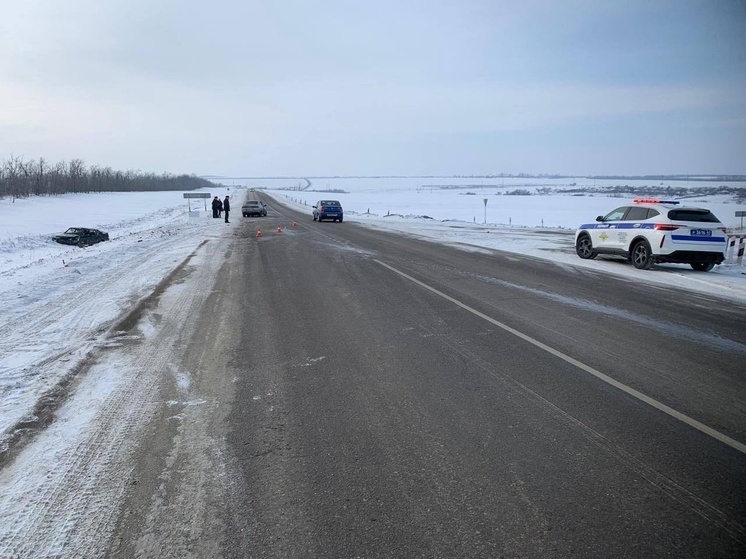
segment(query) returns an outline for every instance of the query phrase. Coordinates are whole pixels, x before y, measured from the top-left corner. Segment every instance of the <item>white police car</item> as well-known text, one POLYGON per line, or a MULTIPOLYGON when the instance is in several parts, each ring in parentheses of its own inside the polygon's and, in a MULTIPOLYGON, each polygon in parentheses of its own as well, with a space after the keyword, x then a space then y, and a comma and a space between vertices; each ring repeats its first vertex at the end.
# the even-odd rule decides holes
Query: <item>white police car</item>
POLYGON ((707 271, 724 261, 726 246, 726 227, 707 209, 680 206, 679 202, 651 199, 635 199, 633 205, 619 207, 605 216, 598 216, 595 223, 581 225, 576 231, 575 240, 576 252, 581 259, 593 259, 599 254, 619 255, 628 258, 637 269, 648 269, 655 263, 688 263, 694 270, 707 271))

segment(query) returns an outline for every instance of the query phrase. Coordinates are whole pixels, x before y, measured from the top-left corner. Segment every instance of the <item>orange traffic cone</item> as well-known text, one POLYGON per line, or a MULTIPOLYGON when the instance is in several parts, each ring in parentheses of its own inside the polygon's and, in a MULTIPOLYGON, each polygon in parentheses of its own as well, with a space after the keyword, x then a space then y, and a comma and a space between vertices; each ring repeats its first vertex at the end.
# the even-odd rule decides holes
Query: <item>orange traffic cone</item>
POLYGON ((256 233, 256 237, 262 237, 262 233, 260 228, 258 229, 257 229, 256 233))
POLYGON ((297 227, 298 226, 297 222, 293 221, 292 225, 293 227, 297 227))
POLYGON ((277 233, 282 233, 282 229, 281 226, 278 226, 277 229, 277 233))

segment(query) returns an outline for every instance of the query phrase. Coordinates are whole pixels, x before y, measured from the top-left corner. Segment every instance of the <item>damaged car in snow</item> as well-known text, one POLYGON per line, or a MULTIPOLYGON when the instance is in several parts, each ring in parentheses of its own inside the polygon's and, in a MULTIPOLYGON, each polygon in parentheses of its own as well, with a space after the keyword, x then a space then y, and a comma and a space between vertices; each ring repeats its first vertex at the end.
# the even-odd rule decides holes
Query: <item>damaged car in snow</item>
POLYGON ((101 242, 110 240, 108 233, 95 229, 76 227, 70 227, 65 232, 54 235, 52 239, 57 242, 62 244, 73 245, 81 247, 92 245, 101 242))

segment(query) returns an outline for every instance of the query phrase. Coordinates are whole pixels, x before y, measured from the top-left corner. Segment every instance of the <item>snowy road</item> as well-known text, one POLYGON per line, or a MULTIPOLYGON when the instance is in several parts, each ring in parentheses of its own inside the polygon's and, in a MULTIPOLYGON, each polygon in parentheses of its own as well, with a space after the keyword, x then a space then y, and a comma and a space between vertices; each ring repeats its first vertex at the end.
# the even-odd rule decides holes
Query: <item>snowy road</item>
MULTIPOLYGON (((597 558, 628 537, 642 550, 664 537, 704 558, 715 548, 725 557, 743 550, 743 507, 735 500, 742 485, 742 454, 648 406, 618 394, 506 334, 401 276, 399 270, 487 316, 494 316, 584 362, 710 426, 730 440, 744 441, 743 381, 736 373, 744 354, 744 305, 688 293, 683 316, 674 289, 639 282, 647 276, 626 268, 617 280, 604 271, 624 264, 596 262, 594 268, 561 263, 547 267, 478 247, 464 252, 358 230, 348 224, 312 224, 307 216, 276 205, 269 218, 224 223, 167 209, 147 218, 118 221, 112 242, 84 249, 51 246, 40 237, 24 239, 30 250, 8 252, 7 269, 1 270, 0 389, 3 393, 0 462, 0 557, 102 557, 308 556, 403 553, 447 556, 468 548, 474 555, 496 553, 567 557, 581 545, 591 546, 597 558), (627 350, 609 343, 623 335, 627 350), (653 298, 660 315, 649 315, 653 298)), ((563 253, 547 234, 544 250, 563 253)))

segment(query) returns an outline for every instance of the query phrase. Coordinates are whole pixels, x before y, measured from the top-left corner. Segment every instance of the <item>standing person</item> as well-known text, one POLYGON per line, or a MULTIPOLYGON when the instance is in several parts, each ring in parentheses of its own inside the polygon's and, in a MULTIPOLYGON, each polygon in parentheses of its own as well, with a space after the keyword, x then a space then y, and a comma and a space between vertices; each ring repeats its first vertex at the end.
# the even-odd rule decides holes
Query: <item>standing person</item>
POLYGON ((230 200, 228 195, 227 194, 223 202, 223 209, 225 212, 225 223, 229 223, 229 222, 230 200))
POLYGON ((218 209, 220 202, 218 196, 215 196, 213 200, 212 201, 212 206, 213 218, 218 218, 219 216, 218 209))
POLYGON ((221 217, 223 208, 223 204, 221 200, 219 198, 218 201, 217 205, 218 211, 218 217, 221 217))

